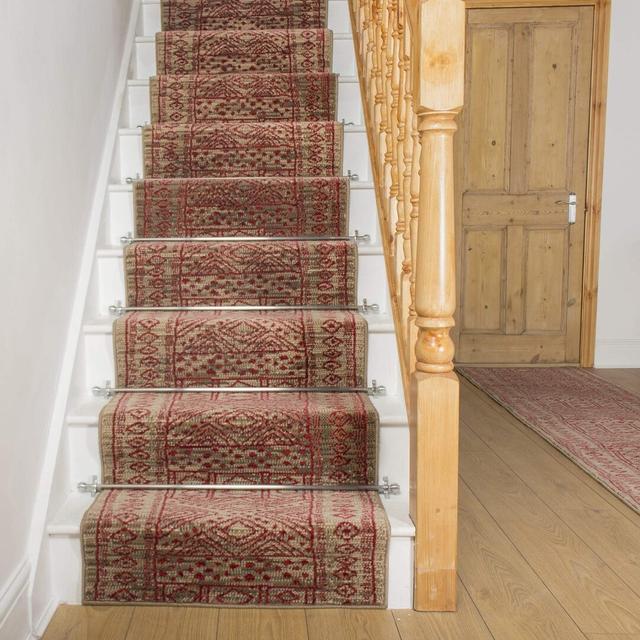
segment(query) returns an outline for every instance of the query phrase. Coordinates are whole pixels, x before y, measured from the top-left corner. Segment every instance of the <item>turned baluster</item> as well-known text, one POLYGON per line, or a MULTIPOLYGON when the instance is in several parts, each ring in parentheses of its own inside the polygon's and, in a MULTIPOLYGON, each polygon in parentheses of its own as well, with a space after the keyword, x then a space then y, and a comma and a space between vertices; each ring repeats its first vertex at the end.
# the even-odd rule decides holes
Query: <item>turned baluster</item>
MULTIPOLYGON (((412 210, 411 185, 414 139, 412 133, 414 119, 410 75, 410 28, 405 23, 402 35, 401 63, 403 83, 401 87, 401 102, 402 108, 399 112, 399 120, 401 124, 403 149, 402 154, 403 162, 400 180, 399 216, 403 218, 402 239, 402 251, 401 280, 399 284, 400 300, 400 319, 406 346, 404 353, 409 351, 414 352, 409 329, 409 313, 411 302, 410 281, 412 269, 411 246, 411 214, 412 210)), ((417 193, 416 195, 416 210, 417 208, 417 193)))
POLYGON ((414 372, 416 359, 415 354, 415 346, 417 338, 417 328, 415 324, 416 310, 415 306, 416 276, 417 267, 416 262, 418 242, 418 229, 420 182, 420 142, 417 115, 415 111, 415 103, 412 93, 411 98, 411 127, 412 161, 410 178, 409 223, 411 267, 410 272, 410 302, 408 314, 408 326, 407 330, 409 337, 408 368, 410 372, 414 372))
POLYGON ((392 160, 390 200, 389 209, 394 212, 395 224, 393 231, 393 254, 395 258, 394 275, 399 305, 401 303, 401 292, 403 253, 402 241, 406 224, 404 213, 404 191, 403 176, 405 163, 404 152, 404 144, 406 132, 405 119, 406 106, 404 99, 404 93, 406 81, 406 71, 404 65, 404 26, 403 22, 404 14, 402 1, 398 1, 396 12, 396 28, 394 32, 394 63, 392 83, 393 96, 392 109, 392 121, 394 133, 394 151, 392 160))
MULTIPOLYGON (((378 25, 379 31, 379 39, 377 45, 377 66, 376 71, 375 94, 374 138, 378 151, 376 160, 379 178, 384 184, 384 176, 386 152, 386 139, 383 134, 386 130, 388 114, 385 92, 386 66, 386 51, 388 36, 388 12, 387 7, 389 0, 380 0, 378 25)), ((387 203, 383 198, 382 203, 384 219, 388 219, 387 203)))

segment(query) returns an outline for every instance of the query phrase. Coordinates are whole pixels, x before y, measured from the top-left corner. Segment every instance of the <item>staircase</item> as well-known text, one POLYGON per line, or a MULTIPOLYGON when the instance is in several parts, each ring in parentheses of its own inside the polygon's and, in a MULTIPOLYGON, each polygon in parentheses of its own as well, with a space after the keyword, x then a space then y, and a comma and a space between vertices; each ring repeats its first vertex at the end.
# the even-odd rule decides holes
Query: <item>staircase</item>
MULTIPOLYGON (((142 2, 112 166, 112 181, 106 194, 104 210, 59 454, 43 556, 50 559, 54 598, 63 602, 81 602, 81 519, 94 498, 76 491, 77 482, 97 475, 103 482, 130 483, 230 482, 292 483, 354 482, 373 483, 384 475, 401 485, 401 494, 381 501, 390 525, 387 591, 387 605, 396 608, 411 607, 413 527, 408 516, 408 429, 375 202, 346 0, 330 0, 328 26, 333 32, 333 72, 337 74, 338 118, 346 124, 321 127, 321 134, 343 144, 342 170, 339 157, 318 168, 318 125, 303 125, 305 111, 293 115, 297 123, 267 122, 252 126, 251 137, 285 135, 311 143, 291 160, 290 176, 319 172, 298 185, 310 200, 328 188, 333 190, 322 219, 306 226, 303 220, 283 220, 280 227, 265 229, 265 217, 249 221, 229 215, 223 235, 309 236, 308 229, 321 236, 369 236, 368 242, 343 240, 316 242, 289 240, 278 243, 277 251, 302 254, 306 272, 323 287, 304 286, 286 273, 280 290, 256 275, 253 280, 228 278, 215 301, 208 298, 197 278, 186 285, 176 274, 182 269, 197 271, 205 263, 213 266, 204 276, 219 279, 224 260, 243 264, 243 273, 261 261, 278 262, 283 256, 266 256, 264 242, 163 243, 160 253, 147 243, 121 243, 122 236, 173 237, 220 235, 205 217, 179 221, 162 214, 162 199, 155 186, 135 179, 143 175, 166 179, 178 200, 191 179, 195 193, 211 174, 193 167, 185 156, 177 167, 174 146, 197 151, 197 142, 185 117, 190 107, 170 99, 171 86, 148 79, 156 74, 155 33, 161 30, 160 3, 142 2), (387 392, 370 398, 379 416, 379 449, 368 445, 358 468, 313 470, 302 465, 283 471, 276 459, 269 461, 270 473, 264 474, 264 459, 256 466, 239 470, 231 465, 232 447, 215 464, 229 473, 208 474, 206 465, 185 461, 182 475, 159 458, 143 472, 136 466, 135 446, 118 459, 125 464, 117 470, 108 456, 104 429, 99 443, 98 417, 106 399, 90 395, 92 387, 103 387, 107 380, 119 386, 148 387, 206 386, 207 363, 179 374, 154 366, 146 368, 125 363, 127 350, 118 350, 122 334, 134 332, 159 313, 151 311, 128 312, 113 321, 108 308, 115 304, 142 307, 297 304, 327 306, 361 306, 363 299, 378 306, 377 313, 329 310, 299 311, 163 311, 158 332, 164 340, 186 316, 219 336, 223 319, 243 320, 282 335, 289 333, 291 320, 303 318, 303 335, 312 339, 320 321, 345 313, 356 337, 367 335, 368 362, 346 364, 330 380, 313 378, 313 369, 293 365, 282 379, 257 377, 255 366, 229 370, 214 386, 368 386, 375 379, 387 392), (321 266, 327 243, 348 277, 342 281, 321 266), (171 133, 170 150, 164 157, 157 127, 140 127, 153 120, 171 133), (349 199, 349 228, 341 229, 337 201, 349 199), (156 216, 140 216, 140 202, 150 202, 156 216), (351 175, 348 190, 344 181, 330 175, 351 175), (247 284, 239 299, 237 290, 247 284), (183 176, 181 184, 170 181, 183 176)), ((239 153, 209 160, 229 182, 220 184, 220 197, 230 196, 239 183, 230 176, 246 176, 245 189, 254 190, 261 178, 250 174, 255 158, 238 163, 239 153)), ((186 414, 214 412, 223 401, 246 412, 256 402, 247 394, 221 394, 204 408, 182 394, 175 398, 186 414)), ((330 430, 332 424, 322 414, 334 403, 350 413, 359 394, 313 394, 314 416, 330 430)), ((130 495, 103 492, 97 500, 116 502, 124 495, 129 509, 149 511, 163 492, 135 491, 130 495)), ((132 404, 143 403, 156 417, 166 409, 167 396, 148 393, 117 396, 132 404)), ((260 493, 219 492, 221 501, 235 500, 229 508, 246 507, 248 515, 257 511, 260 493)), ((206 109, 195 102, 188 118, 225 136, 230 124, 205 123, 206 109)), ((272 394, 262 397, 260 410, 267 426, 284 401, 272 394)), ((301 394, 295 393, 284 402, 295 416, 300 413, 301 394)), ((295 510, 301 499, 287 495, 287 507, 274 502, 273 508, 295 510)), ((171 493, 175 514, 183 513, 180 493, 171 493)), ((370 430, 375 422, 371 409, 359 407, 370 430)), ((116 414, 114 399, 102 414, 103 422, 116 414)), ((280 175, 282 193, 292 189, 292 181, 280 175)), ((316 82, 333 82, 324 69, 316 82)), ((220 87, 198 87, 199 91, 220 93, 220 87)), ((99 520, 89 518, 84 525, 86 533, 99 520)), ((324 106, 306 102, 307 108, 317 113, 324 106)), ((341 504, 340 509, 352 510, 353 504, 341 504)), ((353 499, 353 494, 344 494, 339 500, 353 499)), ((123 421, 133 414, 122 410, 123 421)), ((384 597, 368 604, 381 605, 384 597)), ((183 85, 180 96, 191 90, 183 85)))

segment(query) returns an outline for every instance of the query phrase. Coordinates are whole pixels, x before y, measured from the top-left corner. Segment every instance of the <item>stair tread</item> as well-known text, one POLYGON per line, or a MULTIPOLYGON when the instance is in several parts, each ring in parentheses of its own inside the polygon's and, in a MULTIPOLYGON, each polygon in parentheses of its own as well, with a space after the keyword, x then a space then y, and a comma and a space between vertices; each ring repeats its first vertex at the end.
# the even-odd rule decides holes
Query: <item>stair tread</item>
MULTIPOLYGON (((88 395, 83 397, 78 397, 71 401, 66 416, 66 421, 69 426, 83 426, 96 427, 98 423, 98 416, 106 402, 103 398, 88 395)), ((396 395, 370 397, 370 399, 378 412, 381 426, 407 426, 407 419, 404 398, 396 395)))
POLYGON ((217 311, 139 311, 125 314, 114 321, 114 343, 117 387, 181 387, 220 386, 298 387, 366 387, 366 357, 367 323, 357 312, 335 310, 217 311))
POLYGON ((133 490, 120 489, 101 492, 83 518, 81 532, 84 554, 84 603, 114 601, 238 605, 325 605, 386 606, 386 553, 390 529, 379 495, 374 492, 323 491, 317 492, 272 491, 252 492, 227 491, 133 490))
POLYGON ((348 228, 349 183, 348 177, 328 176, 302 177, 275 176, 233 177, 220 178, 153 178, 137 181, 133 184, 136 232, 137 236, 158 237, 171 236, 175 237, 214 236, 226 235, 237 236, 289 236, 294 235, 337 236, 346 235, 348 228))
POLYGON ((156 34, 157 70, 159 74, 178 73, 222 73, 251 71, 270 72, 330 71, 332 56, 332 33, 327 29, 272 29, 267 30, 166 31, 156 34))
POLYGON ((199 0, 163 0, 161 22, 163 30, 208 29, 240 29, 263 28, 272 29, 311 28, 324 26, 327 20, 327 0, 271 0, 257 4, 254 0, 234 0, 230 2, 203 3, 199 0))
POLYGON ((357 247, 354 240, 267 241, 261 242, 248 240, 235 242, 142 242, 129 244, 124 251, 124 261, 127 306, 137 307, 253 305, 318 305, 351 306, 356 304, 357 247))
POLYGON ((328 72, 302 73, 247 73, 160 75, 150 79, 151 122, 191 123, 213 121, 262 121, 269 120, 318 121, 335 120, 337 105, 337 75, 328 72))
POLYGON ((100 417, 100 447, 104 482, 122 484, 168 483, 173 484, 207 483, 292 484, 373 484, 376 477, 378 415, 366 394, 348 393, 216 393, 206 394, 150 393, 119 393, 102 409, 100 417))
POLYGON ((223 122, 217 121, 204 124, 161 124, 145 126, 142 131, 144 152, 144 177, 174 177, 291 176, 339 176, 342 172, 343 125, 334 121, 310 122, 242 122, 223 122))

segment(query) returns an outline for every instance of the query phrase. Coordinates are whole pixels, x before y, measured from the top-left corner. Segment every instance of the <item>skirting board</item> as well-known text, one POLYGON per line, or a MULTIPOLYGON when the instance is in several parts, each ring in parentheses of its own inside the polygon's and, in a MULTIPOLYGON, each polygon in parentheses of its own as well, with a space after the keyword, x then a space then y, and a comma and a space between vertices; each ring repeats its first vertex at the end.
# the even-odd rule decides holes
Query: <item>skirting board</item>
POLYGON ((21 563, 0 593, 0 640, 26 640, 31 637, 30 630, 28 605, 29 565, 26 559, 21 563))
MULTIPOLYGON (((42 464, 28 542, 30 565, 38 568, 43 539, 46 539, 46 527, 58 456, 64 426, 74 364, 82 327, 91 274, 93 267, 105 198, 107 197, 112 159, 118 138, 119 120, 124 98, 140 12, 141 0, 132 0, 131 8, 121 61, 116 83, 110 118, 105 137, 100 166, 97 174, 93 201, 89 215, 89 222, 84 244, 79 276, 67 334, 65 351, 58 378, 58 385, 48 435, 44 460, 42 464)), ((39 627, 47 624, 53 612, 51 602, 56 601, 54 596, 44 610, 30 610, 29 620, 39 634, 39 627)), ((31 608, 34 583, 28 585, 28 601, 31 608)), ((10 640, 22 640, 19 635, 10 640)), ((37 569, 33 579, 38 581, 37 569)), ((0 632, 0 640, 5 639, 0 632)))
POLYGON ((595 368, 640 368, 640 339, 608 338, 596 339, 595 368))

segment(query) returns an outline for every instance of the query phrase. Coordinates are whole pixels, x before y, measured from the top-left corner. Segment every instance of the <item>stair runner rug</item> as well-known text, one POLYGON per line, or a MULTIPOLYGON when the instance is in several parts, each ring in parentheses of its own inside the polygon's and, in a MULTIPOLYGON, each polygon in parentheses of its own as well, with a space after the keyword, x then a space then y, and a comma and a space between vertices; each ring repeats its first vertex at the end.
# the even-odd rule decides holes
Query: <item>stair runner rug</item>
POLYGON ((570 368, 480 368, 459 368, 461 374, 493 398, 510 412, 568 457, 633 509, 640 512, 640 398, 584 369, 570 368))
POLYGON ((132 391, 115 393, 98 418, 103 483, 141 487, 102 490, 83 518, 84 602, 245 606, 386 606, 389 525, 378 493, 369 491, 221 491, 180 489, 181 484, 228 484, 365 485, 377 483, 379 419, 368 395, 357 390, 367 386, 367 324, 357 309, 357 247, 348 234, 348 179, 342 176, 342 125, 336 122, 337 77, 331 73, 331 34, 326 28, 327 0, 162 0, 162 32, 156 37, 158 76, 150 81, 152 123, 143 130, 144 178, 134 183, 135 236, 123 253, 128 310, 113 325, 116 385, 132 391), (188 388, 234 387, 236 392, 182 392, 188 388), (151 483, 173 485, 167 490, 143 488, 151 483), (238 387, 266 387, 258 392, 237 391, 238 387), (284 393, 267 390, 274 387, 292 388, 284 393), (262 309, 282 305, 302 308, 262 309))
POLYGON ((345 236, 348 231, 347 224, 349 200, 349 186, 347 177, 257 177, 178 179, 145 179, 134 184, 134 207, 136 236, 146 237, 259 236, 281 237, 292 236, 345 236))

